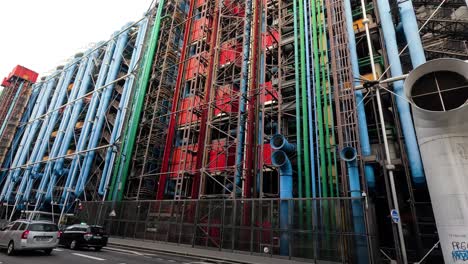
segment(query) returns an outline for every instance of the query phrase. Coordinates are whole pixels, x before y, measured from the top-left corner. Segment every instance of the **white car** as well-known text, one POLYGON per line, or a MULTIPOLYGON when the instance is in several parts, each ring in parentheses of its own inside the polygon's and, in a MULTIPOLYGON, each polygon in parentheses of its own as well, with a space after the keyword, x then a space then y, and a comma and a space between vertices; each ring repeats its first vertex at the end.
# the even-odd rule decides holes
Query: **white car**
POLYGON ((46 254, 50 254, 55 247, 57 247, 59 234, 57 225, 48 221, 39 221, 17 220, 0 229, 0 247, 7 248, 7 255, 13 255, 16 251, 35 250, 43 250, 46 254))

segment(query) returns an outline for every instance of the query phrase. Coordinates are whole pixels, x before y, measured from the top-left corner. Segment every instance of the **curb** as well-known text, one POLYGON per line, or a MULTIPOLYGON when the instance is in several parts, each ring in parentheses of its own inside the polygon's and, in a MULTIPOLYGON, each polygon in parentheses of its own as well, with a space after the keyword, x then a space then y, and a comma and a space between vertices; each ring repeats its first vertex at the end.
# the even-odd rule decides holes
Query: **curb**
MULTIPOLYGON (((172 250, 168 250, 153 248, 138 246, 129 245, 112 242, 109 242, 108 245, 116 248, 127 249, 135 249, 146 252, 151 253, 158 252, 169 255, 184 256, 195 257, 200 259, 200 260, 224 264, 224 263, 229 264, 255 264, 256 262, 237 261, 237 260, 228 259, 221 257, 216 257, 210 256, 206 254, 200 253, 200 254, 184 252, 180 251, 172 250)), ((180 248, 183 249, 183 247, 180 248)), ((110 250, 112 249, 107 249, 110 250)))

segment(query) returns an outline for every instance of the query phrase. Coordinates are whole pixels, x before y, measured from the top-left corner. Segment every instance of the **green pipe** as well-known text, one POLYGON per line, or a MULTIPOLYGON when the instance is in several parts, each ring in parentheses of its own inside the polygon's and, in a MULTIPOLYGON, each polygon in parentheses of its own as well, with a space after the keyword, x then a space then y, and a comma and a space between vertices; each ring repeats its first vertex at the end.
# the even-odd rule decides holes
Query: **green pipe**
MULTIPOLYGON (((122 151, 115 165, 116 170, 114 170, 114 174, 108 196, 108 200, 113 200, 113 194, 116 182, 119 175, 120 175, 120 183, 126 183, 128 172, 130 166, 131 158, 138 129, 142 110, 147 88, 148 88, 153 63, 156 51, 157 44, 159 40, 162 11, 164 6, 164 0, 160 0, 159 2, 154 24, 152 29, 147 51, 144 57, 142 73, 141 73, 134 99, 132 114, 125 132, 122 151)), ((121 201, 123 196, 123 187, 118 192, 116 198, 117 201, 121 201)))
MULTIPOLYGON (((311 195, 310 168, 309 147, 309 142, 307 139, 306 135, 309 135, 308 128, 308 118, 307 95, 306 74, 306 65, 305 50, 306 46, 305 39, 305 33, 304 10, 303 1, 299 0, 299 20, 300 42, 300 73, 301 81, 302 121, 302 126, 304 138, 304 153, 305 189, 305 197, 310 199, 311 195)), ((307 214, 307 218, 309 218, 310 214, 307 214)), ((306 209, 310 209, 309 205, 306 209)))
MULTIPOLYGON (((297 159, 298 179, 298 192, 299 198, 303 198, 302 175, 302 156, 301 133, 301 122, 300 105, 300 101, 297 99, 300 98, 300 92, 299 79, 295 78, 295 86, 296 108, 296 136, 297 140, 296 144, 297 154, 296 161, 297 159)), ((295 73, 299 72, 299 51, 297 19, 297 5, 296 0, 293 3, 294 25, 294 47, 295 69, 295 73)))
MULTIPOLYGON (((327 173, 329 180, 328 182, 330 194, 331 197, 335 197, 334 192, 332 166, 331 148, 330 139, 330 131, 334 127, 330 127, 329 112, 329 108, 330 104, 328 100, 328 94, 327 87, 330 87, 327 81, 328 72, 327 71, 327 57, 326 37, 323 26, 319 26, 319 33, 321 57, 321 71, 323 90, 323 100, 324 106, 323 113, 324 111, 325 134, 325 145, 327 160, 327 173)), ((318 25, 325 25, 323 11, 323 0, 319 0, 318 3, 317 10, 319 13, 319 21, 318 25)))
MULTIPOLYGON (((300 98, 300 82, 298 78, 295 78, 295 86, 296 108, 296 136, 297 140, 296 145, 297 156, 296 158, 297 162, 298 188, 298 194, 299 198, 303 198, 302 171, 302 155, 301 132, 301 125, 300 98)), ((299 44, 298 37, 297 14, 297 5, 296 0, 293 1, 294 29, 294 50, 295 72, 298 73, 299 71, 299 44)), ((303 205, 301 199, 299 202, 299 227, 302 228, 303 226, 303 210, 302 212, 303 205)), ((306 137, 306 135, 303 136, 306 137)))
POLYGON ((322 197, 328 197, 326 167, 326 159, 325 153, 323 120, 322 105, 321 89, 320 70, 320 65, 318 49, 317 23, 316 8, 316 0, 311 0, 312 22, 312 26, 313 44, 315 80, 316 93, 315 93, 317 104, 316 108, 317 120, 317 124, 319 133, 319 154, 320 170, 322 189, 322 197))
MULTIPOLYGON (((328 73, 324 77, 324 82, 328 83, 328 96, 329 114, 330 120, 328 121, 329 125, 329 129, 331 130, 331 137, 330 148, 327 148, 329 152, 329 155, 332 155, 332 150, 334 150, 333 160, 329 164, 329 171, 332 178, 333 176, 333 168, 335 168, 335 172, 337 172, 337 162, 336 141, 334 121, 334 114, 332 104, 332 100, 333 86, 330 85, 330 76, 329 72, 330 72, 328 60, 328 46, 326 41, 323 43, 325 56, 327 60, 325 63, 326 72, 328 73)), ((335 196, 339 196, 339 182, 336 173, 335 188, 335 196)), ((326 23, 325 20, 322 24, 322 31, 326 37, 327 35, 326 23)), ((322 0, 321 1, 322 4, 321 9, 323 16, 325 16, 325 10, 324 1, 322 0)))

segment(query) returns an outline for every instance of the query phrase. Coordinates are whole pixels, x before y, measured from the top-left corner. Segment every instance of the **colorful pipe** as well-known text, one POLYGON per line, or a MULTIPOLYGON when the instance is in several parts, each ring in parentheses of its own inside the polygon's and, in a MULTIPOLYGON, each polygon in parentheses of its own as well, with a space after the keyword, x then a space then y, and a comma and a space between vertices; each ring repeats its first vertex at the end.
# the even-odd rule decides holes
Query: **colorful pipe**
POLYGON ((157 45, 159 40, 159 37, 162 13, 165 1, 159 0, 156 15, 148 44, 148 48, 144 56, 142 72, 139 78, 137 87, 134 98, 132 114, 123 138, 124 138, 125 142, 122 148, 121 153, 115 165, 116 170, 115 170, 111 186, 108 193, 108 199, 115 201, 123 199, 123 192, 122 183, 126 182, 127 177, 130 166, 131 159, 137 132, 147 88, 148 86, 157 45))
MULTIPOLYGON (((93 128, 91 132, 89 141, 86 149, 90 150, 85 155, 80 173, 75 189, 75 196, 79 197, 83 192, 92 167, 94 162, 94 158, 96 153, 95 148, 98 147, 106 119, 107 110, 111 101, 115 86, 114 80, 116 80, 120 71, 121 66, 123 59, 123 54, 127 45, 129 37, 129 29, 126 29, 133 23, 129 23, 121 29, 126 30, 120 34, 117 42, 109 72, 105 84, 108 86, 102 90, 99 107, 94 121, 93 122, 93 128)), ((125 95, 122 93, 121 101, 125 101, 125 95)), ((119 122, 121 117, 116 116, 116 123, 119 122)))
POLYGON ((246 8, 244 35, 244 40, 242 54, 241 78, 240 85, 240 92, 239 113, 240 117, 239 126, 239 130, 237 139, 235 164, 236 168, 235 175, 235 187, 233 191, 237 194, 238 187, 242 187, 242 180, 244 165, 243 166, 244 152, 245 137, 246 123, 246 113, 248 92, 247 90, 248 86, 249 74, 249 67, 251 44, 252 12, 252 0, 246 0, 246 8))
MULTIPOLYGON (((347 32, 348 34, 348 43, 350 54, 350 60, 353 73, 354 82, 354 86, 360 85, 360 72, 357 53, 356 48, 356 42, 353 25, 353 20, 350 0, 345 0, 344 3, 347 32)), ((360 146, 361 148, 362 154, 364 157, 372 154, 371 149, 369 137, 365 110, 364 103, 364 98, 361 90, 355 91, 355 95, 357 107, 357 112, 359 131, 360 146)), ((365 167, 365 175, 367 182, 368 187, 372 189, 375 187, 375 177, 373 167, 368 164, 365 167)))
POLYGON ((119 104, 118 111, 115 120, 114 127, 112 131, 111 138, 109 143, 111 146, 107 148, 105 163, 99 186, 98 193, 105 198, 112 170, 117 153, 116 144, 121 135, 127 111, 135 80, 137 63, 140 59, 148 23, 148 19, 146 18, 139 23, 138 34, 135 43, 135 47, 133 51, 128 71, 130 75, 125 83, 123 90, 122 98, 119 104))
MULTIPOLYGON (((413 181, 416 184, 420 184, 425 183, 424 171, 414 128, 409 105, 407 101, 404 99, 403 81, 397 81, 393 83, 393 90, 398 96, 395 97, 399 114, 401 126, 404 137, 409 165, 413 181)), ((403 72, 399 54, 394 25, 392 19, 390 6, 387 0, 377 0, 378 7, 384 39, 392 77, 403 76, 403 72)))

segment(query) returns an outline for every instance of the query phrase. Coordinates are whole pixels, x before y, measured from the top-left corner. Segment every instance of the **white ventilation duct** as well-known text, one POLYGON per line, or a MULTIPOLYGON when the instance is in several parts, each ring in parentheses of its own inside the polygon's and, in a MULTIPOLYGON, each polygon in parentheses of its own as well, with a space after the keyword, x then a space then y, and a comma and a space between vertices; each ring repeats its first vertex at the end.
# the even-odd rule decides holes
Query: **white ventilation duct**
POLYGON ((455 59, 437 59, 426 63, 413 70, 406 79, 405 86, 406 95, 412 103, 414 122, 426 175, 427 182, 431 198, 445 263, 458 263, 468 260, 468 63, 455 59))

